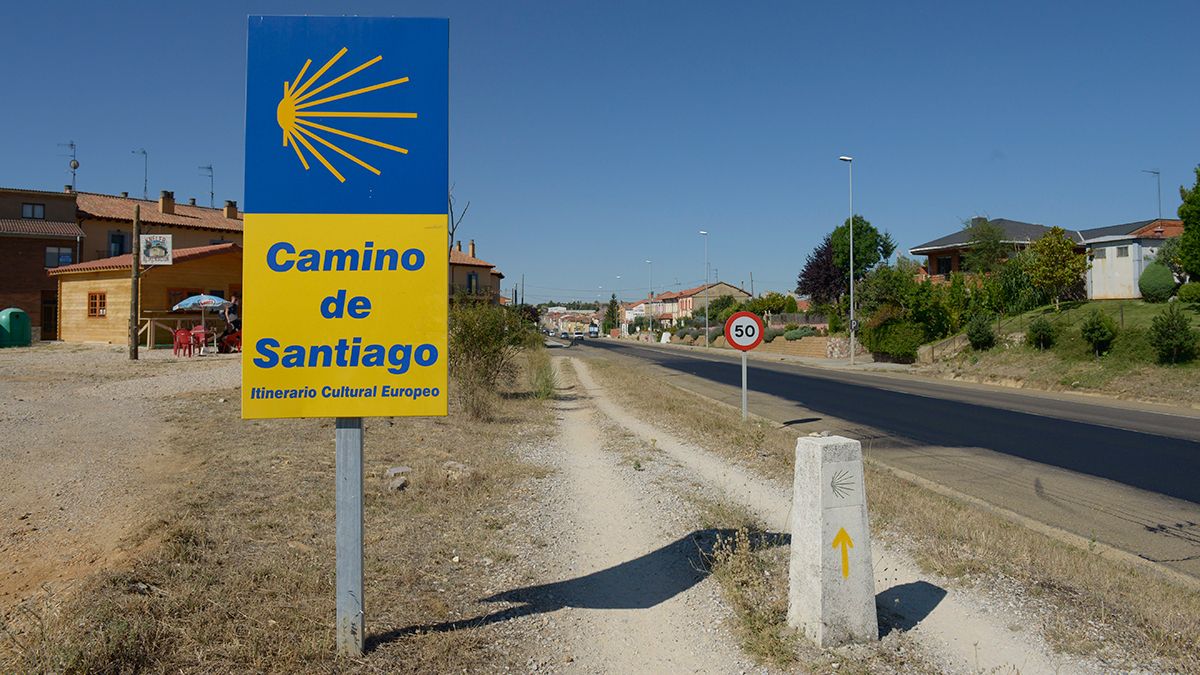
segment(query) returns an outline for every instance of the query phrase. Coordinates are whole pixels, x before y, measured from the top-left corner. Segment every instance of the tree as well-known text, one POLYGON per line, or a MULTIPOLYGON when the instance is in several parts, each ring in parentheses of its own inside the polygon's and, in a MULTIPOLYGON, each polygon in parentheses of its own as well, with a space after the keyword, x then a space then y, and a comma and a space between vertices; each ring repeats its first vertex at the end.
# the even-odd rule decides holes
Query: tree
POLYGON ((833 302, 845 292, 848 286, 846 276, 835 266, 831 235, 826 235, 820 244, 809 254, 804 267, 799 276, 796 290, 798 294, 809 296, 814 304, 828 304, 833 302))
POLYGON ((858 286, 856 299, 858 311, 867 316, 873 315, 880 306, 890 305, 905 311, 909 310, 910 300, 917 287, 914 271, 902 260, 895 266, 881 265, 867 274, 858 286))
POLYGON ((1118 330, 1115 320, 1107 314, 1102 312, 1099 308, 1093 308, 1090 314, 1081 324, 1081 337, 1090 344, 1097 357, 1107 352, 1116 338, 1118 330))
POLYGON ((1188 275, 1182 267, 1181 254, 1181 237, 1177 237, 1164 240, 1154 256, 1154 261, 1159 262, 1168 267, 1177 280, 1181 281, 1186 280, 1188 275))
POLYGON ((604 328, 605 332, 615 329, 619 323, 620 308, 614 292, 607 306, 604 321, 604 328))
POLYGON ((1182 268, 1193 279, 1200 278, 1200 165, 1195 168, 1196 182, 1192 188, 1179 187, 1182 202, 1177 212, 1184 225, 1184 231, 1180 241, 1179 261, 1182 268))
POLYGON ((453 195, 453 185, 448 194, 448 250, 452 250, 454 246, 455 237, 458 228, 469 209, 470 203, 469 200, 460 213, 456 217, 455 212, 455 199, 453 195))
POLYGON ((1151 339, 1161 363, 1179 363, 1191 360, 1195 355, 1198 337, 1197 332, 1191 326, 1191 318, 1180 308, 1181 302, 1169 303, 1166 309, 1153 319, 1150 334, 1151 339))
MULTIPOLYGON (((860 279, 872 268, 880 262, 887 259, 895 251, 895 244, 890 235, 881 233, 861 216, 856 214, 853 218, 854 248, 854 279, 860 279)), ((833 252, 834 265, 844 274, 850 271, 850 218, 830 234, 833 252)))
POLYGON ((1056 311, 1060 310, 1060 299, 1065 292, 1077 283, 1089 266, 1085 256, 1075 252, 1075 243, 1069 238, 1061 227, 1054 226, 1045 235, 1030 246, 1033 257, 1029 272, 1032 284, 1044 291, 1053 299, 1056 311))
POLYGON ((1005 232, 998 224, 984 217, 973 218, 965 224, 964 229, 970 243, 964 260, 967 271, 974 273, 988 274, 997 271, 1007 258, 1011 246, 1004 243, 1005 232))

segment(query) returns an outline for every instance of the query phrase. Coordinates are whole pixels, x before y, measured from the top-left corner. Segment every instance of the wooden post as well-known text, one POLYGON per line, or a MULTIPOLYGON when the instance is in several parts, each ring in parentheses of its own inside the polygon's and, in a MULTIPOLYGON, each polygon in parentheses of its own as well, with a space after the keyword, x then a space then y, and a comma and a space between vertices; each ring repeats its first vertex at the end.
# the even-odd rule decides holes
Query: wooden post
POLYGON ((363 570, 363 467, 362 462, 363 430, 361 417, 338 417, 335 424, 336 462, 336 513, 335 517, 336 545, 336 648, 338 655, 358 657, 363 653, 364 639, 363 570))
POLYGON ((139 287, 140 261, 140 204, 135 204, 133 219, 132 244, 131 248, 132 254, 131 290, 128 344, 129 360, 138 360, 139 287))

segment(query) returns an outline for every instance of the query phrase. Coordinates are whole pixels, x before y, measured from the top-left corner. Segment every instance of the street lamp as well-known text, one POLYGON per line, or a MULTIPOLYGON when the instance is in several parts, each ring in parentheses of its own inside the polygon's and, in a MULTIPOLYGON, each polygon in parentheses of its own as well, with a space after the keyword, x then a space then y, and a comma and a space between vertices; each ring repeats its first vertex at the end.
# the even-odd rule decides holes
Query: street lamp
POLYGON ((647 325, 651 330, 653 325, 651 317, 652 298, 653 294, 652 289, 652 260, 645 260, 648 266, 648 297, 644 313, 647 319, 647 325))
POLYGON ((849 231, 849 245, 850 253, 849 257, 850 309, 849 313, 850 325, 849 354, 849 365, 854 366, 855 337, 857 325, 855 315, 854 280, 854 224, 852 163, 853 157, 842 155, 838 159, 847 163, 849 171, 849 204, 850 208, 849 231))
POLYGON ((708 232, 705 230, 699 230, 699 234, 703 236, 704 240, 705 261, 704 294, 705 330, 705 346, 709 347, 709 327, 708 304, 709 279, 708 272, 708 232))

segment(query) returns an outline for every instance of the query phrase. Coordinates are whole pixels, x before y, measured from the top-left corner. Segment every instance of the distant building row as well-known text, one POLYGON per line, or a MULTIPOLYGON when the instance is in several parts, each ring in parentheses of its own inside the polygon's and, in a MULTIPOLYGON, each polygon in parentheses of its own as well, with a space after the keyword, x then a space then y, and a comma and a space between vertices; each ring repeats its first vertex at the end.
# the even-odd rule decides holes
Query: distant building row
POLYGON ((750 293, 738 287, 725 282, 717 282, 675 292, 668 292, 624 304, 622 322, 626 323, 649 314, 658 326, 665 327, 675 325, 684 319, 693 317, 697 312, 702 314, 708 303, 725 296, 733 297, 739 303, 750 298, 750 293))

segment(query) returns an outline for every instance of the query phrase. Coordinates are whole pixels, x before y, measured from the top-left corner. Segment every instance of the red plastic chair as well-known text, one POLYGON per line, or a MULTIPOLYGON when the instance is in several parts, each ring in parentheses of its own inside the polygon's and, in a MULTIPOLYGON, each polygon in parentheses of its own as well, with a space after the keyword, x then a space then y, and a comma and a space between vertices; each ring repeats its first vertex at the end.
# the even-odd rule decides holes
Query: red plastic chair
POLYGON ((174 356, 178 357, 182 351, 189 357, 193 356, 192 332, 186 329, 178 329, 173 332, 173 350, 174 356))
POLYGON ((202 356, 204 353, 204 349, 207 343, 210 333, 203 326, 197 325, 191 331, 193 346, 202 356))

